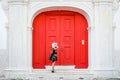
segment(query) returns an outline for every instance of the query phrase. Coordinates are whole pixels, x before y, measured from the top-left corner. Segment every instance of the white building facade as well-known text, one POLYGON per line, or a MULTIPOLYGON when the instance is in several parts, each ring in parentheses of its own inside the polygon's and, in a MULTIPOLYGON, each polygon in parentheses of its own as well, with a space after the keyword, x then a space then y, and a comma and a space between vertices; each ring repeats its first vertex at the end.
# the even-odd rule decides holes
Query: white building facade
MULTIPOLYGON (((88 23, 88 28, 87 26, 88 34, 88 67, 84 69, 88 71, 91 73, 95 76, 115 77, 119 77, 120 73, 119 72, 120 65, 118 65, 120 59, 118 58, 120 49, 116 53, 114 44, 115 39, 115 30, 117 29, 115 25, 113 20, 115 13, 117 10, 119 6, 119 1, 117 0, 50 0, 22 0, 11 0, 9 1, 5 1, 3 7, 6 13, 8 19, 8 23, 6 24, 7 40, 7 50, 5 50, 5 51, 1 49, 1 54, 5 53, 6 55, 6 64, 3 69, 7 77, 12 77, 16 75, 13 73, 24 71, 21 73, 27 72, 32 73, 30 72, 34 70, 32 63, 33 65, 33 53, 32 49, 33 45, 33 36, 32 34, 34 29, 33 24, 33 22, 36 16, 44 12, 53 11, 59 11, 61 10, 75 12, 82 14, 86 19, 88 23)), ((81 67, 80 70, 82 69, 81 67)))

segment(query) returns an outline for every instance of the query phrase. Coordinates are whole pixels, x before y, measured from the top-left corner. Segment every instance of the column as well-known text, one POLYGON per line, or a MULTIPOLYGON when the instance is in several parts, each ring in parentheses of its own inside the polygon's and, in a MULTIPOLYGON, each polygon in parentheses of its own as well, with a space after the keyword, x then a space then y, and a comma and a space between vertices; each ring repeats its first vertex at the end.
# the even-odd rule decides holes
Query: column
POLYGON ((9 24, 8 37, 8 45, 9 61, 9 68, 7 69, 12 70, 27 70, 28 68, 28 59, 27 44, 27 14, 28 16, 27 11, 27 6, 28 2, 26 1, 9 1, 9 17, 8 15, 9 21, 8 20, 9 24))
POLYGON ((94 62, 95 66, 94 64, 94 70, 113 70, 113 62, 112 64, 113 60, 112 62, 113 55, 112 51, 113 49, 113 44, 112 25, 113 21, 112 18, 112 1, 109 0, 101 1, 101 0, 94 3, 95 13, 94 12, 95 16, 94 15, 95 23, 95 47, 94 62))

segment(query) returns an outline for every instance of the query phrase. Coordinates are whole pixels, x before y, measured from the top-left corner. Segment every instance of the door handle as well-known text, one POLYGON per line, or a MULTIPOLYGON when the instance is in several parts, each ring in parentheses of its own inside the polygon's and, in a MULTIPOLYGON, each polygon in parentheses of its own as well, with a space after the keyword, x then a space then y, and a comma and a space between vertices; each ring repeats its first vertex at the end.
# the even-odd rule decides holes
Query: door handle
POLYGON ((83 46, 85 44, 85 40, 82 40, 81 43, 83 46))

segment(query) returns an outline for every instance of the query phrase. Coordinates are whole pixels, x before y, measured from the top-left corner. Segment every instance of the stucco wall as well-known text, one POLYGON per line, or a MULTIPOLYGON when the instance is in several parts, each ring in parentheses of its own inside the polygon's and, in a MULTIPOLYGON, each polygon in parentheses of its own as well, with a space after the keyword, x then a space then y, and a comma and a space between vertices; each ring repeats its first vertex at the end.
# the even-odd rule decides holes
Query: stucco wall
POLYGON ((6 15, 5 14, 2 8, 2 4, 1 6, 2 3, 0 1, 0 49, 6 49, 7 47, 7 35, 6 31, 5 24, 7 21, 6 15))
POLYGON ((114 64, 116 68, 120 70, 120 38, 119 33, 120 35, 120 14, 119 16, 120 12, 120 2, 119 4, 119 8, 115 14, 114 21, 114 22, 116 25, 115 29, 115 33, 113 34, 115 34, 114 39, 114 50, 115 58, 114 56, 115 62, 114 64))
POLYGON ((8 65, 8 59, 7 46, 7 32, 5 26, 6 21, 7 23, 7 19, 3 10, 1 6, 1 1, 0 4, 0 70, 1 70, 5 69, 8 65))
MULTIPOLYGON (((30 56, 29 53, 31 53, 30 48, 29 49, 27 48, 32 46, 29 46, 31 43, 27 40, 31 39, 31 35, 27 35, 30 34, 31 34, 32 29, 30 24, 31 22, 29 18, 32 17, 29 15, 33 15, 37 10, 41 9, 41 12, 43 7, 57 6, 61 6, 60 3, 56 3, 59 5, 55 5, 54 3, 45 3, 47 4, 41 3, 34 3, 30 5, 29 6, 29 14, 28 16, 27 9, 28 7, 27 3, 17 2, 19 3, 14 2, 13 4, 11 1, 9 12, 13 14, 11 14, 9 15, 10 23, 10 28, 12 29, 9 29, 10 34, 9 41, 7 41, 7 31, 8 29, 4 26, 6 26, 5 23, 7 20, 7 19, 4 20, 5 16, 6 17, 3 12, 1 14, 1 10, 2 10, 0 7, 0 15, 2 16, 0 19, 0 56, 0 68, 2 69, 8 66, 8 52, 7 54, 8 49, 7 42, 9 42, 9 51, 11 51, 9 55, 11 59, 10 64, 11 67, 18 67, 18 69, 21 68, 27 68, 30 66, 28 62, 28 56, 30 56), (18 14, 14 13, 15 10, 16 12, 19 8, 18 14), (22 13, 22 17, 20 16, 21 14, 20 12, 25 12, 23 13, 22 13), (18 19, 16 23, 13 23, 17 20, 15 18, 17 18, 18 19), (25 20, 24 23, 23 25, 22 23, 23 21, 21 20, 25 20), (15 41, 14 43, 10 43, 13 42, 13 38, 15 41), (28 24, 27 21, 27 15, 28 17, 28 24), (13 34, 15 32, 18 34, 13 34), (15 36, 16 36, 18 37, 16 39, 15 36), (16 61, 14 64, 13 61, 16 61), (16 48, 16 44, 18 45, 16 48), (21 36, 17 36, 17 35, 19 35, 21 36), (29 45, 25 45, 28 44, 30 44, 29 45), (31 9, 31 14, 30 12, 31 9), (14 19, 13 16, 15 17, 14 19), (22 61, 21 59, 22 57, 22 61), (19 24, 21 25, 18 25, 19 24), (24 47, 26 48, 23 48, 24 47), (16 57, 13 57, 14 56, 16 57)), ((114 50, 112 54, 113 54, 113 60, 109 60, 107 57, 107 61, 105 55, 109 55, 109 47, 111 48, 113 46, 108 46, 111 41, 108 39, 112 39, 111 38, 110 34, 109 36, 105 38, 100 34, 105 27, 106 31, 109 29, 109 25, 111 26, 109 31, 108 32, 108 33, 104 32, 102 35, 106 34, 106 37, 110 32, 111 34, 112 29, 111 22, 110 24, 106 24, 108 19, 110 18, 110 19, 112 18, 108 16, 110 15, 111 17, 112 13, 110 14, 109 15, 106 11, 105 14, 107 19, 106 19, 104 19, 104 23, 102 23, 102 17, 105 15, 102 13, 96 12, 100 10, 102 11, 100 12, 105 11, 107 9, 102 9, 105 7, 111 11, 111 9, 109 9, 113 6, 105 5, 103 2, 101 7, 99 4, 94 4, 98 6, 95 7, 96 10, 95 15, 90 14, 90 16, 94 16, 96 19, 97 20, 95 26, 93 25, 89 25, 93 27, 89 30, 91 30, 91 34, 97 38, 95 39, 93 39, 94 37, 91 38, 91 40, 97 40, 95 43, 97 44, 95 54, 91 54, 91 60, 94 61, 90 63, 90 67, 92 64, 92 68, 94 68, 98 69, 102 67, 105 68, 104 66, 111 66, 113 65, 108 63, 112 61, 117 71, 120 67, 120 62, 119 64, 120 58, 119 59, 120 53, 120 36, 119 38, 120 30, 120 18, 119 13, 120 15, 120 8, 116 14, 117 17, 115 19, 116 27, 114 31, 114 50), (104 52, 102 48, 103 44, 104 46, 103 42, 106 42, 107 45, 105 51, 108 53, 104 55, 101 55, 105 53, 104 52), (104 38, 106 40, 99 40, 100 36, 102 37, 100 38, 104 38), (106 63, 103 66, 104 59, 106 63), (101 48, 100 53, 99 50, 98 52, 99 48, 101 48), (99 22, 102 25, 98 25, 99 22), (100 58, 101 56, 102 60, 97 58, 100 58), (100 18, 97 16, 101 16, 100 18), (100 44, 101 46, 101 47, 99 46, 100 44), (95 36, 94 34, 95 32, 95 36), (100 43, 101 41, 101 45, 100 43), (95 27, 96 26, 98 27, 95 27)), ((87 9, 83 6, 79 4, 77 5, 76 6, 76 2, 74 3, 68 3, 67 6, 73 6, 80 7, 80 6, 84 8, 82 9, 87 9)), ((112 58, 111 51, 110 53, 110 59, 112 58)), ((89 10, 93 11, 91 9, 87 7, 89 13, 89 10)), ((66 5, 66 3, 61 3, 62 5, 66 5)), ((93 47, 89 47, 92 48, 94 51, 94 44, 93 47)), ((52 8, 48 10, 56 9, 54 8, 52 8)), ((63 8, 67 10, 69 8, 63 8)), ((62 7, 58 9, 63 9, 62 7)), ((48 9, 46 7, 46 12, 48 9)), ((57 0, 60 1, 64 1, 62 0, 57 0)), ((87 0, 85 1, 89 1, 91 0, 87 0)), ((77 0, 75 1, 80 1, 78 0, 77 0)), ((90 4, 89 4, 90 6, 92 5, 90 4)), ((93 41, 92 41, 93 43, 95 42, 93 41)), ((108 3, 109 5, 109 2, 108 3)), ((70 10, 70 7, 69 9, 70 10)))

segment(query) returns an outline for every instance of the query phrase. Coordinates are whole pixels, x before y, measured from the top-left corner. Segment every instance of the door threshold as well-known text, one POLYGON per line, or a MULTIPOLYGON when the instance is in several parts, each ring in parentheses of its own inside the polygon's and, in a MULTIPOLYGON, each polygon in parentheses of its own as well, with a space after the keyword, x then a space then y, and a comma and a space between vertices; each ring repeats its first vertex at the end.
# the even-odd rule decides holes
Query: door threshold
MULTIPOLYGON (((55 68, 56 69, 69 70, 75 69, 75 65, 56 65, 55 68)), ((47 70, 51 70, 52 65, 51 67, 51 65, 46 65, 45 68, 47 70)))

